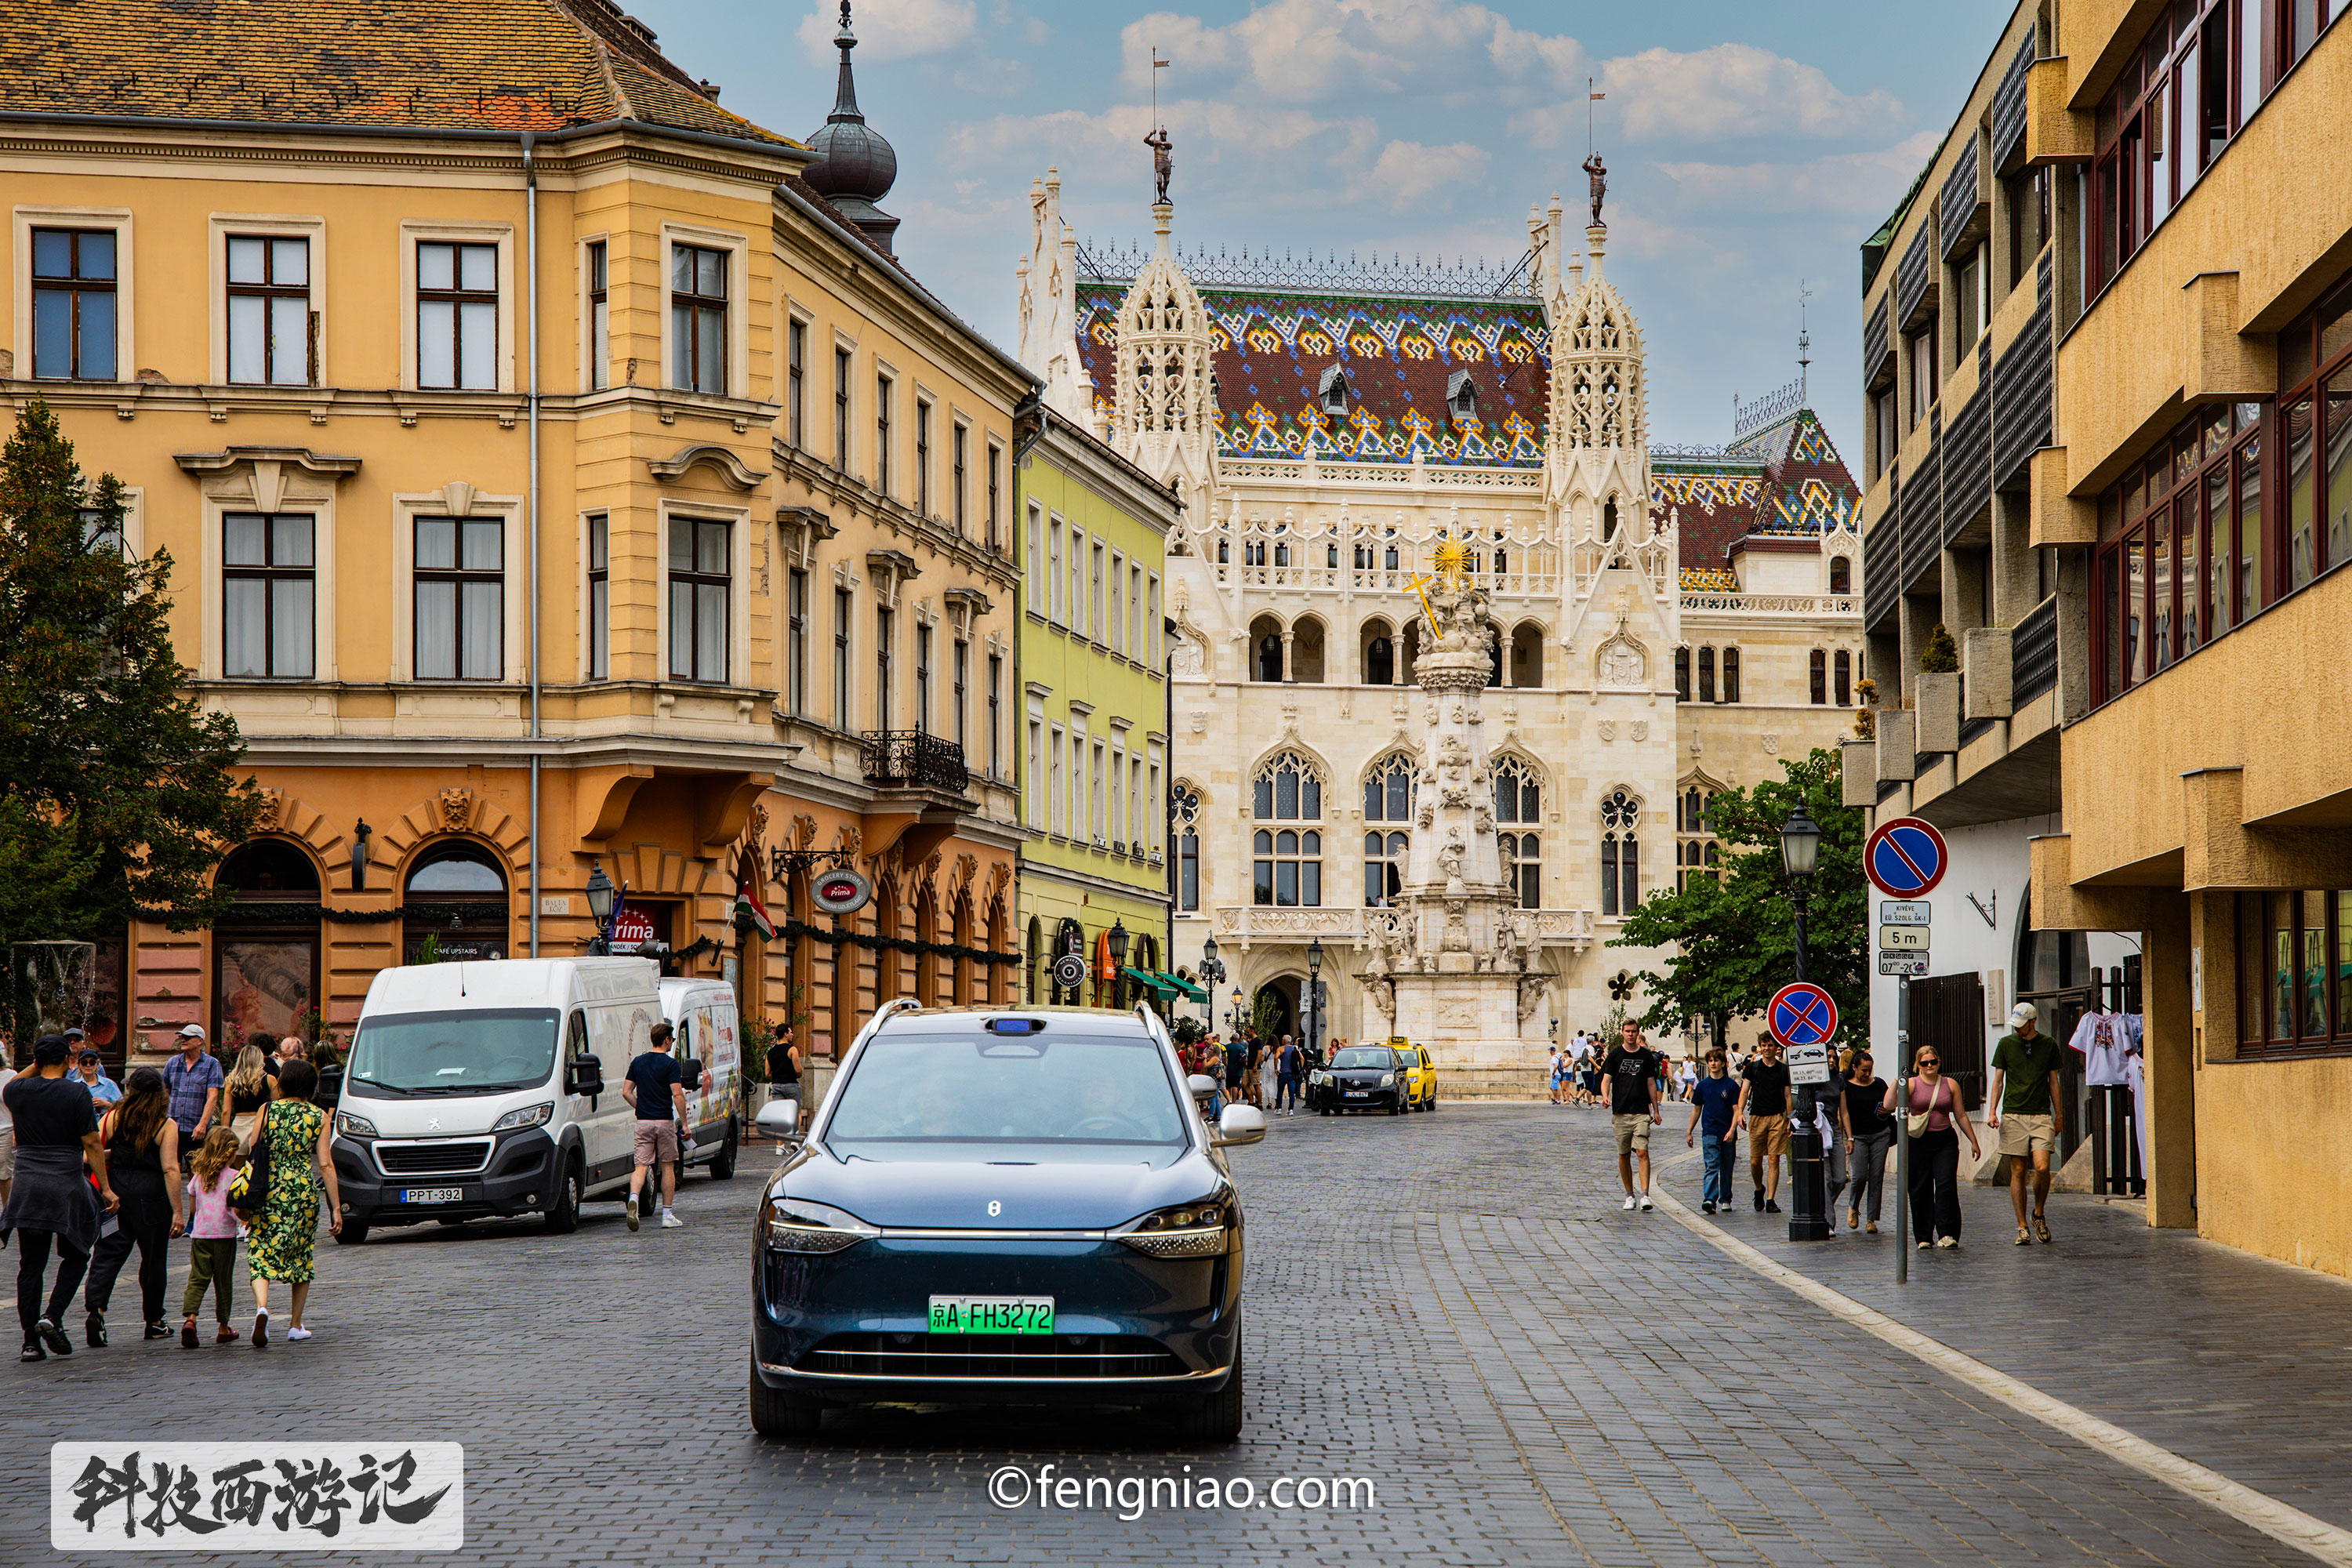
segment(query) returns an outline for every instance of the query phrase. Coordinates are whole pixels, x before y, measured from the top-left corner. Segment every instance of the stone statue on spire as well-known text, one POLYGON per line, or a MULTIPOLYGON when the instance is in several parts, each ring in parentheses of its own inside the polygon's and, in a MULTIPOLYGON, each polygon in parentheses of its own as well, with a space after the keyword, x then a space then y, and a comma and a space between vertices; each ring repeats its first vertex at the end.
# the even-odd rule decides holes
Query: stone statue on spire
POLYGON ((1172 173, 1172 143, 1164 125, 1150 132, 1143 140, 1153 151, 1153 165, 1156 181, 1156 203, 1160 205, 1170 203, 1169 187, 1172 173))
POLYGON ((1590 155, 1581 166, 1588 174, 1590 182, 1591 227, 1605 227, 1602 216, 1603 204, 1607 189, 1607 171, 1601 156, 1596 152, 1590 155))

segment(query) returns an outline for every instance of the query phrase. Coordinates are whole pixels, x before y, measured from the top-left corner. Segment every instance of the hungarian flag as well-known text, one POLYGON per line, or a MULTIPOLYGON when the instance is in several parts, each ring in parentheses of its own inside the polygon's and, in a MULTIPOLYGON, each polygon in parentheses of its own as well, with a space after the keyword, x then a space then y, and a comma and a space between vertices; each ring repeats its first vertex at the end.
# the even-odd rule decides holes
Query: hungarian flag
POLYGON ((747 920, 751 927, 765 940, 772 940, 775 933, 772 922, 760 900, 750 879, 739 879, 734 911, 739 919, 747 920))

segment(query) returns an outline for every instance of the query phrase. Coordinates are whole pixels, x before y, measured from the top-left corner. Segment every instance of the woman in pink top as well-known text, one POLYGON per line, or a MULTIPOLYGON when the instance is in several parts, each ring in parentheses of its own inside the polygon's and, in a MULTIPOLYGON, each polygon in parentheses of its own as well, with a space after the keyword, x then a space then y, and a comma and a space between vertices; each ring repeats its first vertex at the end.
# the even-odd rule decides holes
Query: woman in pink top
MULTIPOLYGON (((1958 1248, 1962 1222, 1957 1184, 1958 1133, 1965 1133, 1974 1158, 1981 1158, 1981 1149, 1956 1082, 1940 1076, 1940 1058, 1934 1047, 1921 1047, 1915 1057, 1906 1101, 1909 1114, 1927 1113, 1927 1131, 1912 1136, 1909 1198, 1916 1247, 1958 1248)), ((1883 1104, 1887 1112, 1898 1114, 1896 1084, 1890 1079, 1883 1104)))

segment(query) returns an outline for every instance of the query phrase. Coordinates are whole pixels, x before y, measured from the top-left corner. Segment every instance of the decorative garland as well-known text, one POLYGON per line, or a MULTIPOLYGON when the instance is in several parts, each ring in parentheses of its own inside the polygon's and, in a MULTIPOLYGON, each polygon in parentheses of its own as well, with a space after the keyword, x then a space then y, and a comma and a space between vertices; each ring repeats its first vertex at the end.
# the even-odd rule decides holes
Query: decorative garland
POLYGON ((215 924, 278 926, 330 921, 341 923, 385 924, 413 915, 444 927, 453 920, 461 921, 494 911, 503 919, 505 912, 503 900, 495 904, 486 900, 482 904, 415 903, 376 910, 334 909, 316 902, 246 902, 228 905, 215 921, 215 924))
POLYGON ((940 954, 987 963, 1012 964, 1023 962, 1022 953, 1000 952, 961 944, 940 942, 822 928, 804 922, 788 919, 777 924, 778 935, 784 938, 806 937, 835 945, 853 944, 869 949, 940 954))

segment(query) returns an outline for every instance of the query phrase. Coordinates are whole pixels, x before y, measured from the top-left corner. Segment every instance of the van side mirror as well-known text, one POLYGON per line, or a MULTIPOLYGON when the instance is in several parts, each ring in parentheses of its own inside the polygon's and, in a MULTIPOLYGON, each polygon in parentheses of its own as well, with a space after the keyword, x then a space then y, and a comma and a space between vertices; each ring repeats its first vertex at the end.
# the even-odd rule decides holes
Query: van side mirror
POLYGON ((704 1073, 703 1064, 699 1060, 689 1058, 682 1066, 682 1080, 685 1088, 690 1091, 698 1091, 701 1089, 704 1073))
POLYGON ((564 1087, 566 1094, 597 1096, 605 1091, 600 1060, 593 1056, 571 1058, 566 1064, 564 1087))

